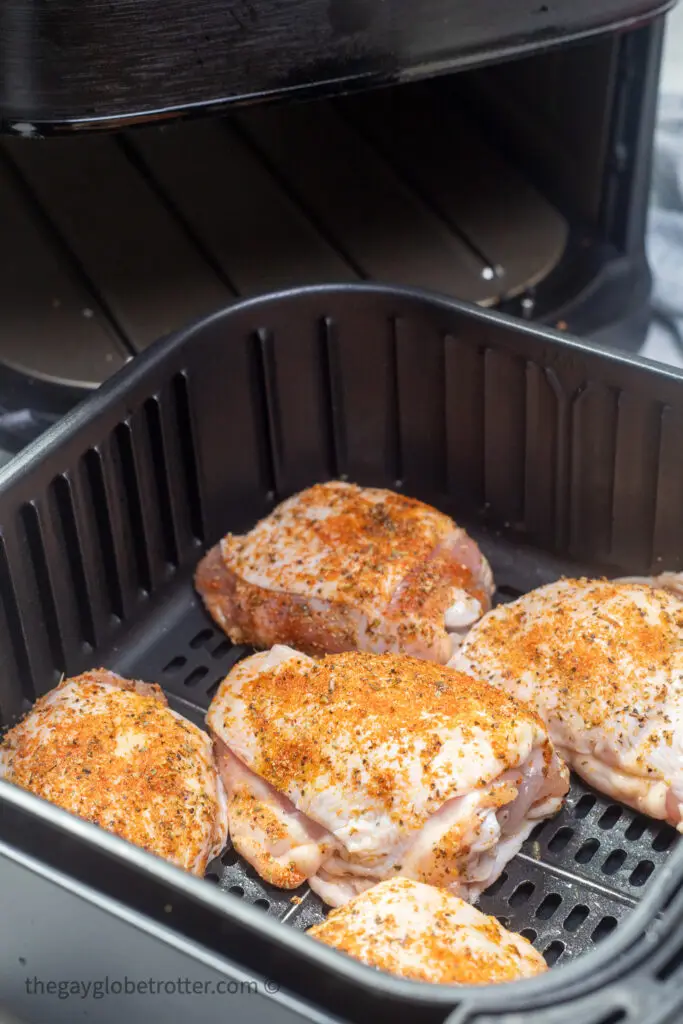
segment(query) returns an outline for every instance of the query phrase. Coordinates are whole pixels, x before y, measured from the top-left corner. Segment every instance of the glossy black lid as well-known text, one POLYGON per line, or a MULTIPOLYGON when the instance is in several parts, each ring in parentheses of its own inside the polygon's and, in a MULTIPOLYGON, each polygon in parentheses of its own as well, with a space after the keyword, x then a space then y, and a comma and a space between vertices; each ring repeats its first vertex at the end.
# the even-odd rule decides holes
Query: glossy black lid
POLYGON ((230 0, 64 0, 5 0, 0 6, 0 122, 4 129, 33 134, 66 127, 93 127, 173 115, 180 110, 215 107, 298 91, 328 91, 435 74, 443 70, 479 64, 602 31, 635 25, 667 10, 674 0, 422 0, 230 0))

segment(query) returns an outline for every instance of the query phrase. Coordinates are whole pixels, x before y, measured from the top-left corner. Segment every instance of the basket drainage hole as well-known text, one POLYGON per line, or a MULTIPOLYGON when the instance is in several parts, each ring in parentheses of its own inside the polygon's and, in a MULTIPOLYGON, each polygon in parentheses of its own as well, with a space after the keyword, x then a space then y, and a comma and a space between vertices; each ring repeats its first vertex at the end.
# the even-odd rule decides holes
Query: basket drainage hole
POLYGON ((254 906, 268 911, 270 907, 270 900, 263 898, 258 898, 253 903, 254 906))
POLYGON ((635 841, 641 838, 641 837, 647 828, 649 823, 647 819, 642 816, 638 816, 631 822, 625 832, 625 838, 630 841, 635 841))
POLYGON ((578 930, 588 917, 590 912, 588 907, 584 905, 577 905, 572 910, 563 923, 564 930, 572 933, 578 930))
POLYGON ((604 830, 611 830, 619 820, 622 814, 622 808, 614 804, 609 806, 599 819, 598 823, 600 828, 604 830))
POLYGON ((537 932, 532 928, 526 928, 520 932, 520 935, 525 938, 531 943, 535 942, 537 936, 537 932))
POLYGON ((669 849, 677 835, 677 833, 672 829, 667 827, 660 830, 652 842, 652 849, 658 852, 663 852, 669 849))
POLYGON ((583 843, 579 849, 575 852, 575 861, 581 864, 586 864, 590 862, 594 856, 600 845, 597 839, 592 838, 583 843))
POLYGON ((626 859, 626 851, 619 849, 611 852, 602 865, 602 872, 607 875, 613 875, 617 873, 623 865, 626 859))
POLYGON ((535 884, 529 881, 526 881, 517 886, 508 899, 508 903, 511 908, 515 908, 527 902, 535 890, 535 884))
POLYGON ((222 854, 221 859, 222 864, 227 867, 231 867, 238 863, 238 856, 234 848, 230 847, 222 854))
POLYGON ((562 901, 562 897, 557 893, 549 893, 539 908, 536 912, 537 918, 541 921, 550 921, 553 915, 562 901))
POLYGON ((648 860, 640 861, 629 878, 630 883, 635 886, 642 886, 650 877, 654 869, 654 862, 648 860))
POLYGON ((574 834, 574 830, 570 827, 564 826, 557 831, 552 837, 548 845, 549 852, 559 853, 565 849, 574 834))
POLYGON ((239 885, 233 885, 229 887, 229 892, 234 895, 240 898, 244 898, 244 890, 243 886, 239 885))
POLYGON ((229 640, 223 639, 211 652, 212 657, 217 659, 224 657, 227 653, 233 649, 233 645, 229 640))
POLYGON ((546 896, 538 908, 535 916, 540 920, 548 920, 554 915, 556 911, 562 903, 562 898, 559 894, 551 893, 546 896))
POLYGON ((507 929, 510 925, 510 919, 507 917, 498 915, 496 918, 502 927, 507 929))
POLYGON ((195 686, 207 675, 209 670, 205 667, 200 666, 192 671, 185 679, 184 682, 186 686, 195 686))
POLYGON ((584 794, 577 803, 574 809, 574 817, 580 820, 585 818, 590 813, 596 802, 596 797, 590 794, 584 794))
POLYGON ((613 932, 617 925, 617 920, 611 916, 603 917, 591 934, 591 938, 594 942, 598 942, 610 935, 613 932))
POLYGON ((507 872, 503 871, 500 875, 486 891, 486 896, 494 896, 501 890, 508 878, 507 872))
POLYGON ((549 823, 547 819, 538 823, 533 829, 529 836, 527 841, 532 842, 536 840, 540 835, 545 828, 549 823))
POLYGON ((168 673, 170 674, 176 672, 186 665, 187 659, 182 656, 176 656, 162 669, 163 673, 168 673))
POLYGON ((211 629, 204 629, 194 636, 190 642, 190 647, 193 649, 197 649, 206 645, 214 636, 214 631, 211 629))
POLYGON ((543 951, 543 955, 549 967, 552 967, 559 959, 562 955, 565 949, 565 944, 559 940, 555 940, 543 951))

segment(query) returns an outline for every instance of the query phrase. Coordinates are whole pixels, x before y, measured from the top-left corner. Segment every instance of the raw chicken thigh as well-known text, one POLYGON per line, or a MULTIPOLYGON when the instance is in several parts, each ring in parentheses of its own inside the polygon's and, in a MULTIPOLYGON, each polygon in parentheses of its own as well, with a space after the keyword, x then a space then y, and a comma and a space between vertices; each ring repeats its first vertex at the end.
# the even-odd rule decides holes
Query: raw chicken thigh
POLYGON ((206 718, 215 737, 219 764, 228 793, 230 834, 234 847, 270 884, 294 889, 306 880, 328 905, 339 906, 378 881, 398 874, 445 887, 471 900, 494 881, 539 818, 556 813, 568 788, 568 770, 555 754, 542 722, 533 712, 493 688, 439 666, 405 656, 356 652, 332 655, 316 661, 289 648, 278 646, 240 662, 221 684, 206 718))
POLYGON ((263 649, 283 642, 309 654, 334 653, 350 650, 404 653, 445 664, 470 626, 489 608, 494 585, 490 569, 474 541, 448 517, 421 502, 387 491, 333 482, 314 486, 285 501, 245 536, 227 535, 200 563, 195 582, 210 614, 235 643, 247 643, 263 649))
POLYGON ((566 579, 540 588, 510 604, 496 608, 477 625, 454 660, 455 667, 494 684, 516 698, 529 702, 545 721, 559 753, 579 775, 602 792, 654 818, 667 820, 682 831, 683 783, 683 602, 668 578, 667 589, 657 583, 566 579))
POLYGON ((0 747, 0 776, 199 876, 204 874, 208 861, 219 854, 227 842, 227 812, 225 792, 215 765, 209 736, 167 707, 159 686, 125 680, 107 671, 98 670, 67 680, 38 700, 26 717, 6 734, 0 747))
POLYGON ((369 965, 405 978, 435 983, 468 984, 491 984, 535 976, 547 970, 546 962, 526 939, 505 929, 495 918, 487 916, 447 891, 403 878, 395 878, 380 883, 327 916, 325 921, 308 930, 309 935, 369 965))

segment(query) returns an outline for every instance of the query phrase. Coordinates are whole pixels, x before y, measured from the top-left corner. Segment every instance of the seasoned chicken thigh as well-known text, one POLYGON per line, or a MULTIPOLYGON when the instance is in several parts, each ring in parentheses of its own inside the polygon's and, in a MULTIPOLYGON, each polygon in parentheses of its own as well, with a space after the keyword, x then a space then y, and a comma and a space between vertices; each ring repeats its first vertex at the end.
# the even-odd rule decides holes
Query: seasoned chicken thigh
POLYGON ((216 739, 217 755, 228 795, 230 835, 235 848, 270 883, 291 889, 306 881, 328 903, 336 907, 383 878, 400 875, 447 887, 454 893, 472 899, 493 882, 538 819, 558 811, 568 787, 568 772, 553 750, 542 722, 533 712, 493 688, 439 666, 405 656, 350 652, 315 660, 280 645, 240 662, 222 683, 210 707, 206 720, 216 739))
POLYGON ((526 939, 505 929, 495 918, 488 916, 444 890, 403 878, 395 878, 380 883, 329 914, 325 921, 308 930, 308 934, 368 965, 405 978, 434 983, 469 984, 479 985, 511 981, 537 975, 547 970, 546 962, 526 939))
POLYGON ((235 643, 247 643, 263 649, 282 642, 310 654, 361 650, 404 653, 442 663, 448 661, 467 629, 489 608, 493 585, 490 568, 475 543, 448 517, 415 500, 387 491, 334 482, 315 486, 286 500, 245 536, 228 535, 200 562, 195 583, 211 615, 235 643))
POLYGON ((545 721, 560 755, 588 782, 609 796, 655 818, 667 820, 682 831, 683 785, 683 602, 667 578, 667 588, 657 583, 566 579, 540 588, 510 604, 494 609, 475 627, 453 662, 456 668, 489 681, 518 699, 530 702, 545 721))
POLYGON ((210 737, 169 708, 159 686, 125 680, 107 671, 98 670, 67 680, 38 700, 26 717, 6 734, 0 746, 0 776, 199 876, 204 874, 208 861, 219 854, 227 842, 227 812, 225 792, 214 762, 210 737))

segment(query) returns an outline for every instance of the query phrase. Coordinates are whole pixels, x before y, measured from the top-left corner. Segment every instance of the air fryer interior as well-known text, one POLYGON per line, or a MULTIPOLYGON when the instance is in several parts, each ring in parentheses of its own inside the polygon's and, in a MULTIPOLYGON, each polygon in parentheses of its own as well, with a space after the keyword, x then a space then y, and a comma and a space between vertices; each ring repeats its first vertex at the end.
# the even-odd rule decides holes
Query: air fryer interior
POLYGON ((594 248, 605 243, 601 225, 606 158, 618 49, 616 37, 609 36, 567 49, 418 84, 402 85, 335 99, 246 108, 230 116, 109 134, 43 140, 7 139, 0 144, 0 251, 2 255, 0 360, 32 383, 14 404, 55 406, 62 402, 49 386, 68 394, 95 386, 154 340, 237 298, 315 282, 375 280, 418 286, 470 301, 552 318, 554 308, 594 273, 594 248))

